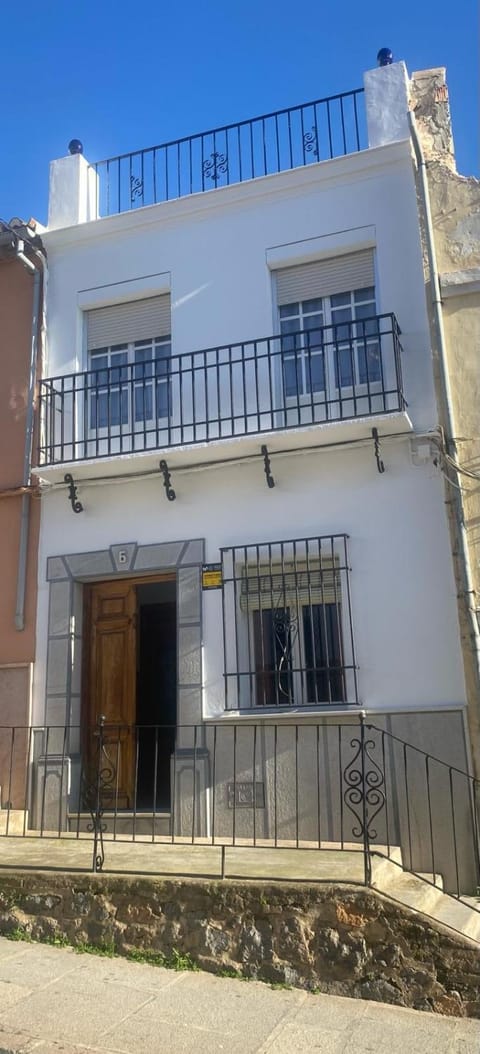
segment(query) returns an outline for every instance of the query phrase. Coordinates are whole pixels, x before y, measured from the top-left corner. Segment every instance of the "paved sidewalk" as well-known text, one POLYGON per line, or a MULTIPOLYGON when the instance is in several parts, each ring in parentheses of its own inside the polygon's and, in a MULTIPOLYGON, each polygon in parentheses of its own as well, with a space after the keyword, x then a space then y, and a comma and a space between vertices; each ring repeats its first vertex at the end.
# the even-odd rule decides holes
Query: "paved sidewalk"
POLYGON ((95 1051, 104 1054, 255 1054, 370 1054, 377 1051, 399 1054, 480 1054, 480 1021, 447 1018, 364 1001, 309 994, 296 990, 273 990, 266 984, 213 977, 205 973, 176 972, 124 960, 76 954, 73 950, 34 944, 18 944, 0 937, 0 1054, 84 1054, 95 1051))

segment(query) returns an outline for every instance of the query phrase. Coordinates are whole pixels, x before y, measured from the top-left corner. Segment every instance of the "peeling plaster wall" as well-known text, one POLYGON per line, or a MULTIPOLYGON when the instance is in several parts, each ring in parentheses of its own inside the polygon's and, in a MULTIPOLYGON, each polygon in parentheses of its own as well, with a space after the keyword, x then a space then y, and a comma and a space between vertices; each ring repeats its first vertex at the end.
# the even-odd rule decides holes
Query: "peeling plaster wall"
MULTIPOLYGON (((480 340, 480 179, 459 175, 456 170, 445 69, 434 69, 414 74, 412 78, 412 104, 426 161, 438 268, 442 292, 447 357, 453 401, 453 409, 459 462, 463 468, 480 474, 480 375, 479 362, 480 340)), ((465 600, 460 598, 459 611, 474 757, 478 776, 480 772, 480 701, 465 600)), ((475 595, 472 602, 480 609, 480 483, 463 476, 463 501, 475 595)), ((432 327, 431 293, 423 230, 424 268, 428 310, 432 327)), ((457 546, 456 529, 451 507, 451 487, 445 496, 450 512, 452 545, 455 565, 457 546)), ((434 347, 433 356, 438 391, 438 357, 434 347)), ((459 594, 461 590, 461 582, 455 567, 459 594)))

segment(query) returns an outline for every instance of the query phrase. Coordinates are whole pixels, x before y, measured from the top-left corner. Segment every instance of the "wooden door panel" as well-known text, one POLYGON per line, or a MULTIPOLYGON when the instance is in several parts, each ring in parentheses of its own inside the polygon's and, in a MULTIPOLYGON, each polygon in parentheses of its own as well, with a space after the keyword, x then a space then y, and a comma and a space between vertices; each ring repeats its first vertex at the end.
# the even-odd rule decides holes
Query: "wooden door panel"
MULTIPOLYGON (((136 587, 128 581, 116 581, 90 586, 89 625, 87 630, 89 641, 89 667, 88 671, 89 693, 87 718, 90 729, 88 738, 92 744, 92 731, 101 715, 105 717, 105 768, 110 763, 116 774, 111 792, 112 802, 119 808, 130 808, 133 802, 135 762, 136 674, 136 587)), ((92 759, 92 746, 87 752, 92 759)))

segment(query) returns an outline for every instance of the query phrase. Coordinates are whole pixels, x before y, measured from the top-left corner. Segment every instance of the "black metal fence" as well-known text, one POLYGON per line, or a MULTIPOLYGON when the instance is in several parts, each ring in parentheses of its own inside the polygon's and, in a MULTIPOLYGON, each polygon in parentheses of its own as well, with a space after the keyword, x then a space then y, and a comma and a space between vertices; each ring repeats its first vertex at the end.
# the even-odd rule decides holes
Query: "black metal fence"
POLYGON ((361 104, 362 88, 314 101, 141 150, 97 162, 92 166, 97 176, 97 214, 104 216, 272 174, 358 151, 367 146, 365 118, 361 104))
POLYGON ((41 429, 39 463, 43 465, 77 461, 119 453, 155 449, 296 428, 317 423, 373 416, 406 408, 403 388, 399 328, 394 314, 383 314, 360 320, 196 351, 157 359, 50 378, 40 381, 41 429))
POLYGON ((371 884, 373 863, 382 858, 436 886, 442 878, 444 891, 457 898, 474 894, 479 882, 479 782, 467 773, 436 758, 361 718, 323 721, 222 722, 187 726, 111 726, 101 718, 94 729, 72 727, 0 728, 0 865, 159 873, 191 873, 196 859, 196 873, 226 875, 226 855, 231 852, 230 874, 242 861, 241 875, 338 880, 342 876, 339 853, 349 853, 351 864, 345 880, 371 884), (307 864, 298 872, 298 853, 307 864))

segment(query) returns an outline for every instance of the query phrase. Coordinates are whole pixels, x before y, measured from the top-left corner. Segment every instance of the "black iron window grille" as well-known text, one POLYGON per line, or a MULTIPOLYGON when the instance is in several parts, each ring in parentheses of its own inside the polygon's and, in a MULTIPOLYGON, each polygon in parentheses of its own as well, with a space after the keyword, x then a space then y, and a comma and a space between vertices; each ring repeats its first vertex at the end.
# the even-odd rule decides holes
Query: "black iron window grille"
POLYGON ((112 455, 291 429, 303 425, 350 419, 404 410, 406 406, 403 391, 399 329, 394 314, 376 315, 322 325, 320 312, 302 315, 304 330, 291 328, 279 335, 172 356, 169 337, 97 349, 91 355, 89 372, 53 377, 40 382, 41 420, 40 465, 69 462, 112 455))
POLYGON ((346 534, 248 545, 221 549, 223 576, 223 626, 227 709, 281 708, 357 704, 358 698, 346 534))

